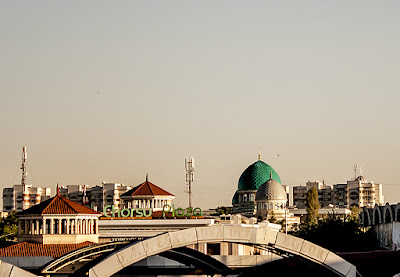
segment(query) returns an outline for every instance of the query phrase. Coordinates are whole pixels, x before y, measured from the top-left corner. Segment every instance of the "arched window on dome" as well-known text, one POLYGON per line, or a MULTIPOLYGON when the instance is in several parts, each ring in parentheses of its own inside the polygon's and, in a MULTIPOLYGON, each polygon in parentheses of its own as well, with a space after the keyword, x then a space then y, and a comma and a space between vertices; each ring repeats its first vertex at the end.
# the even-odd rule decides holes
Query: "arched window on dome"
POLYGON ((247 194, 244 194, 243 197, 243 202, 247 202, 247 194))

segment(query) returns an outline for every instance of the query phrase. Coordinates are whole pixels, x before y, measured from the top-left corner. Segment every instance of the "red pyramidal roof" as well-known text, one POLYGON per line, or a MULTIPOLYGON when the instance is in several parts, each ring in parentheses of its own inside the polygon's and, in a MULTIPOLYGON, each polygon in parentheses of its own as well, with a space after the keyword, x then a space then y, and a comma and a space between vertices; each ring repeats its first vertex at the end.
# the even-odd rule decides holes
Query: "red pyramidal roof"
POLYGON ((121 197, 126 196, 148 196, 163 195, 167 195, 174 196, 174 195, 159 187, 155 185, 148 181, 148 177, 146 175, 146 181, 123 194, 122 193, 121 197))
POLYGON ((56 196, 40 203, 32 207, 21 212, 20 215, 30 215, 57 214, 102 214, 89 208, 77 203, 67 199, 57 194, 56 196))

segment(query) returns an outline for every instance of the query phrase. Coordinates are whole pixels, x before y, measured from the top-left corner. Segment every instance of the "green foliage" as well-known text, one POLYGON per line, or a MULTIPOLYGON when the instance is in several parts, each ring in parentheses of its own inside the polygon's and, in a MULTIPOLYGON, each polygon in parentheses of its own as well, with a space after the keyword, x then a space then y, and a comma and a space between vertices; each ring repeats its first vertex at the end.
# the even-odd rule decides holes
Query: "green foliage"
POLYGON ((308 190, 306 198, 306 210, 307 214, 306 219, 306 224, 310 226, 318 223, 318 215, 320 206, 318 200, 318 192, 317 190, 314 186, 312 189, 308 190))
POLYGON ((233 207, 223 206, 219 207, 214 210, 217 212, 210 214, 212 215, 216 215, 231 214, 233 207))
POLYGON ((351 213, 349 217, 349 219, 354 221, 358 223, 359 223, 359 218, 358 218, 360 211, 359 207, 355 206, 354 205, 351 209, 351 213))
POLYGON ((342 219, 338 216, 334 214, 329 214, 328 216, 318 221, 318 223, 311 225, 303 224, 296 230, 290 232, 291 234, 305 239, 334 252, 366 251, 376 250, 376 239, 372 232, 372 229, 366 232, 365 233, 356 220, 350 216, 344 219, 342 219))
POLYGON ((271 223, 276 223, 277 221, 277 220, 273 211, 272 210, 270 218, 267 220, 271 223))
POLYGON ((8 241, 12 241, 16 240, 17 234, 17 228, 18 230, 17 224, 18 220, 17 216, 17 212, 14 211, 9 213, 9 214, 6 218, 2 218, 0 221, 0 240, 1 242, 8 241))

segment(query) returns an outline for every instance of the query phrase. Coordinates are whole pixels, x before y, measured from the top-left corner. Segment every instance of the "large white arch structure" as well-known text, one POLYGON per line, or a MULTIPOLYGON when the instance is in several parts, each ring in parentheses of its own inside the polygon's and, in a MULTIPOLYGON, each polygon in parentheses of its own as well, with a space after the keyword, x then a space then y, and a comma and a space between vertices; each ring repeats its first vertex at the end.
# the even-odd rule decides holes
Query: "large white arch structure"
POLYGON ((327 249, 321 247, 303 239, 282 233, 267 227, 232 225, 221 225, 219 226, 199 227, 167 233, 131 244, 112 254, 94 266, 89 271, 89 277, 106 277, 111 276, 126 267, 150 256, 158 254, 171 249, 199 243, 228 242, 249 244, 256 245, 267 245, 275 249, 301 256, 325 266, 338 274, 337 276, 356 277, 356 267, 327 249))

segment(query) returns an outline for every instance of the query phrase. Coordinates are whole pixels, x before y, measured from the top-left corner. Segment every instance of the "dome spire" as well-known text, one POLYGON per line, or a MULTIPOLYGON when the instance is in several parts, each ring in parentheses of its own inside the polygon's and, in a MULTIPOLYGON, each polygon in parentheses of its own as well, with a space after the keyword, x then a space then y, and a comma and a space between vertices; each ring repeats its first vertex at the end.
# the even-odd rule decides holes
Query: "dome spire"
POLYGON ((258 149, 258 160, 261 160, 261 151, 262 150, 258 149))
POLYGON ((146 184, 148 181, 148 173, 146 173, 146 184))

